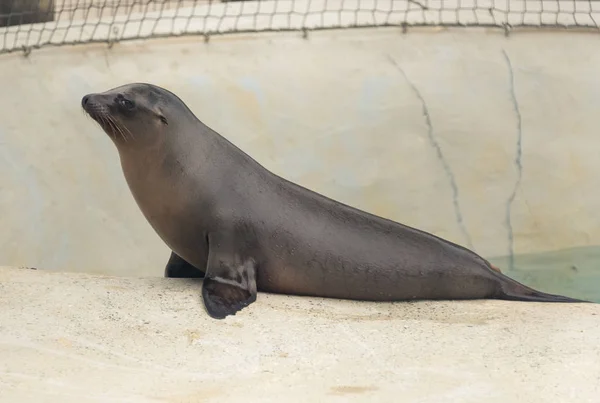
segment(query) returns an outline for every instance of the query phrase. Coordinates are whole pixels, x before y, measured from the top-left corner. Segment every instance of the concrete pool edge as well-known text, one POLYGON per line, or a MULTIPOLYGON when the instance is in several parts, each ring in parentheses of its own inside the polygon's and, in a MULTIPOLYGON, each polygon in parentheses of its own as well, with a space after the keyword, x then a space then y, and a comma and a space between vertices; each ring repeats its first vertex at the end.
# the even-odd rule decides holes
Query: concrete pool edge
POLYGON ((257 302, 232 318, 217 322, 206 316, 199 297, 200 282, 191 280, 102 276, 0 267, 0 353, 5 359, 0 362, 0 401, 132 401, 136 402, 189 401, 231 402, 244 401, 394 401, 399 391, 413 401, 459 398, 464 402, 480 400, 522 402, 568 401, 591 402, 596 397, 600 372, 600 305, 519 303, 500 301, 434 302, 379 304, 260 294, 257 302))

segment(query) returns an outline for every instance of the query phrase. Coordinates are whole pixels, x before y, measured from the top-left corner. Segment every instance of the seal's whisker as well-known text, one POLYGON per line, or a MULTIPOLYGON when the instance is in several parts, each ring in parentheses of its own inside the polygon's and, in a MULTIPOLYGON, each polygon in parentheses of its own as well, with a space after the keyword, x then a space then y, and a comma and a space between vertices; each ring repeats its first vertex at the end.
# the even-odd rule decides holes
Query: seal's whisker
POLYGON ((94 119, 103 129, 105 125, 104 120, 103 120, 101 115, 98 115, 94 117, 94 119))
POLYGON ((115 121, 112 117, 108 116, 107 115, 107 119, 111 125, 119 134, 125 142, 128 142, 128 138, 125 134, 121 129, 120 127, 115 121))
POLYGON ((123 129, 127 131, 127 133, 129 133, 130 138, 135 141, 135 137, 134 135, 126 126, 122 125, 121 125, 123 129))
POLYGON ((107 115, 102 116, 106 119, 106 123, 110 126, 111 130, 116 134, 121 135, 119 136, 123 137, 122 133, 116 128, 110 116, 108 115, 107 115))
POLYGON ((116 129, 118 130, 122 137, 126 142, 130 139, 131 136, 127 136, 124 129, 124 126, 122 125, 113 118, 112 116, 108 115, 108 118, 116 129))
POLYGON ((125 137, 126 141, 133 138, 130 136, 126 136, 126 131, 130 134, 126 127, 124 126, 119 122, 111 116, 109 116, 109 118, 112 122, 114 126, 116 126, 121 133, 124 139, 125 137))
POLYGON ((103 129, 108 126, 105 119, 102 115, 98 115, 97 117, 98 117, 100 125, 103 129))
POLYGON ((125 141, 127 141, 126 137, 123 134, 116 125, 114 121, 110 116, 111 115, 101 114, 103 115, 98 115, 103 118, 103 122, 104 122, 106 126, 108 126, 113 133, 113 134, 118 135, 125 141))
MULTIPOLYGON (((123 137, 123 135, 114 125, 110 119, 109 116, 100 114, 98 117, 101 121, 103 126, 107 127, 108 128, 116 134, 122 135, 120 136, 123 137)), ((124 140, 126 141, 125 137, 124 140)))

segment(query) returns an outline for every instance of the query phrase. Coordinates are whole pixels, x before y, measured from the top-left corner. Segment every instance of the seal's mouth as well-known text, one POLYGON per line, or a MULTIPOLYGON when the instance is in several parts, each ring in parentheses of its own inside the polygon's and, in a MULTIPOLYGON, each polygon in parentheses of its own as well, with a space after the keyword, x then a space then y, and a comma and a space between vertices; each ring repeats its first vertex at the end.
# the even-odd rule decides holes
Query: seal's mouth
POLYGON ((98 96, 94 94, 88 94, 82 98, 81 104, 83 109, 93 120, 97 122, 106 133, 113 138, 118 137, 122 138, 126 142, 133 137, 130 132, 126 127, 119 123, 119 121, 113 117, 108 106, 104 104, 101 100, 96 99, 98 96))

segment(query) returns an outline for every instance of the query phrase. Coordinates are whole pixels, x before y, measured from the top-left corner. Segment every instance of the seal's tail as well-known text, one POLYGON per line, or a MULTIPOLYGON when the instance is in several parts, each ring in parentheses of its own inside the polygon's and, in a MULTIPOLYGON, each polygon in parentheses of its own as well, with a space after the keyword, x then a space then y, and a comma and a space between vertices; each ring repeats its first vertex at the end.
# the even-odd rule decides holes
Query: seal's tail
POLYGON ((498 294, 497 299, 519 301, 542 302, 582 303, 592 303, 589 301, 581 300, 559 295, 550 294, 535 290, 524 285, 502 274, 496 274, 502 278, 499 295, 498 294))

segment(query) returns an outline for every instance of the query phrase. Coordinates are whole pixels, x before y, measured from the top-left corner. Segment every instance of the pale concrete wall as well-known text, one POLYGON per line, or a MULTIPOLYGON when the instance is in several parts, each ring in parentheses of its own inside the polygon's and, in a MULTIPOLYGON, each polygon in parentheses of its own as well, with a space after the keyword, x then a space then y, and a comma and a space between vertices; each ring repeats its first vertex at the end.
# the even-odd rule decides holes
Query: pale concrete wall
POLYGON ((79 109, 82 95, 133 81, 148 81, 168 88, 182 97, 199 117, 271 170, 305 186, 365 210, 418 227, 467 246, 486 256, 545 251, 600 244, 598 117, 600 85, 597 35, 564 31, 516 33, 507 39, 500 31, 423 29, 402 35, 397 28, 311 33, 308 41, 295 34, 238 35, 212 39, 207 46, 200 38, 152 40, 117 44, 110 49, 103 45, 42 49, 25 58, 15 53, 1 57, 0 138, 0 260, 1 264, 38 266, 48 269, 110 273, 161 275, 169 252, 142 217, 125 184, 114 147, 99 128, 79 109))

